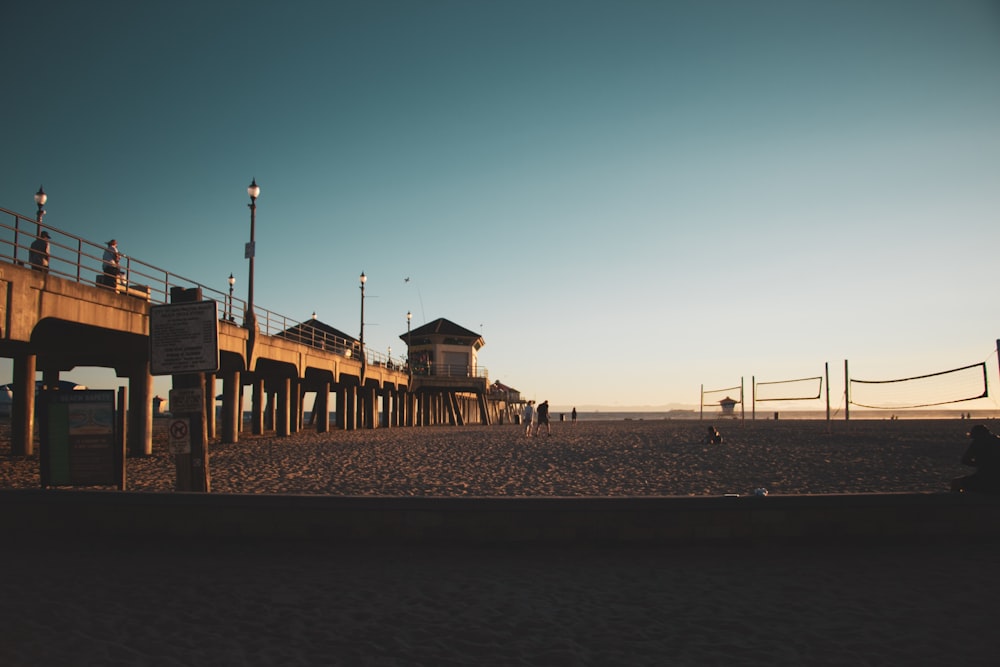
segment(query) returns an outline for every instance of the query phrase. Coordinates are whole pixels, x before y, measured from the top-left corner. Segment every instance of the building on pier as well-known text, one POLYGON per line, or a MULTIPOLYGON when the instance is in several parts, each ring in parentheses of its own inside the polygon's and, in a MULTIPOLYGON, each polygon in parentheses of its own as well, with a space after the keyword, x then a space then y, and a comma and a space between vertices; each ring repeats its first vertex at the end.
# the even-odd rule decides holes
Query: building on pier
POLYGON ((519 423, 525 402, 521 397, 520 391, 506 385, 498 380, 489 385, 487 396, 491 412, 496 416, 499 423, 519 423))
POLYGON ((411 389, 425 407, 420 414, 439 423, 463 425, 472 421, 489 424, 499 420, 499 414, 493 414, 487 401, 487 371, 478 367, 478 352, 485 344, 481 335, 443 318, 439 318, 399 336, 407 346, 408 371, 412 374, 411 389))
POLYGON ((346 357, 360 358, 360 344, 359 340, 330 325, 318 320, 315 315, 307 322, 299 323, 280 332, 276 336, 323 350, 330 351, 341 354, 346 357))

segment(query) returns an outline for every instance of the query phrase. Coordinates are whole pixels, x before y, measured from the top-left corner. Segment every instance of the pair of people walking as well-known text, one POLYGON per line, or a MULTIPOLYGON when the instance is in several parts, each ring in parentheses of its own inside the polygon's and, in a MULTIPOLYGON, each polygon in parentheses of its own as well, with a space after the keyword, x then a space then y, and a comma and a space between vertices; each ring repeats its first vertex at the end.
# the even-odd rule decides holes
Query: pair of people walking
POLYGON ((522 416, 522 420, 525 430, 525 436, 530 437, 537 434, 543 425, 546 429, 546 434, 551 436, 551 428, 549 418, 549 408, 548 401, 545 400, 535 408, 534 401, 528 401, 525 405, 522 416))

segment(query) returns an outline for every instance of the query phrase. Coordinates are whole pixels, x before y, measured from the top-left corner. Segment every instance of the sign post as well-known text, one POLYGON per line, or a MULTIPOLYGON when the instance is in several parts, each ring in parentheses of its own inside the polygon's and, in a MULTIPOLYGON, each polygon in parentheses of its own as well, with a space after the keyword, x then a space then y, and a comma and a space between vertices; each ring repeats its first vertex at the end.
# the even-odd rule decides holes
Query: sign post
POLYGON ((122 491, 125 487, 124 444, 115 419, 115 392, 111 390, 77 390, 73 391, 47 391, 40 394, 42 417, 40 423, 41 447, 39 456, 41 487, 62 486, 115 485, 122 491))
POLYGON ((176 462, 176 491, 210 492, 209 456, 205 404, 205 373, 215 373, 219 366, 217 304, 213 301, 203 301, 200 288, 187 289, 176 287, 171 289, 171 304, 150 307, 150 366, 152 375, 173 375, 173 388, 170 393, 170 408, 174 418, 170 422, 169 445, 176 462))

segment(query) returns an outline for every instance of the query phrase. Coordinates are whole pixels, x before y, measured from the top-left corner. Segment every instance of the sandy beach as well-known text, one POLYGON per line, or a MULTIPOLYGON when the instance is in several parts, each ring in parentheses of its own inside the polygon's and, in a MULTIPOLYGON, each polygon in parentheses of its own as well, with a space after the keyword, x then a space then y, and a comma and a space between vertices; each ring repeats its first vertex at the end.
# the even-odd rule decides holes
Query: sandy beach
MULTIPOLYGON (((881 420, 834 422, 798 420, 716 423, 725 439, 722 445, 704 444, 705 421, 633 420, 552 424, 552 434, 526 438, 515 425, 376 429, 318 434, 307 429, 289 437, 243 436, 238 444, 210 444, 210 471, 214 493, 274 493, 411 496, 672 496, 744 494, 763 487, 773 494, 932 492, 947 490, 949 479, 967 472, 959 463, 971 422, 960 420, 881 420)), ((174 463, 166 448, 165 419, 155 420, 153 456, 127 459, 127 489, 134 491, 172 491, 175 483, 174 463)), ((38 457, 12 458, 6 433, 0 429, 0 488, 38 488, 38 457)))
MULTIPOLYGON (((0 665, 777 665, 994 664, 997 645, 992 628, 1000 585, 998 544, 904 544, 809 546, 606 548, 391 548, 245 543, 64 544, 55 539, 42 545, 6 544, 0 552, 5 579, 0 591, 0 665)), ((701 442, 703 423, 655 421, 556 423, 551 437, 524 438, 514 426, 380 430, 249 438, 236 445, 212 445, 212 492, 434 495, 716 495, 767 487, 772 494, 910 491, 941 492, 958 473, 969 422, 921 422, 903 420, 842 423, 784 421, 718 425, 727 441, 711 448, 701 442)), ((153 456, 128 461, 129 488, 140 492, 172 490, 173 469, 160 432, 153 456)), ((37 459, 19 459, 0 448, 0 488, 37 487, 37 459)))

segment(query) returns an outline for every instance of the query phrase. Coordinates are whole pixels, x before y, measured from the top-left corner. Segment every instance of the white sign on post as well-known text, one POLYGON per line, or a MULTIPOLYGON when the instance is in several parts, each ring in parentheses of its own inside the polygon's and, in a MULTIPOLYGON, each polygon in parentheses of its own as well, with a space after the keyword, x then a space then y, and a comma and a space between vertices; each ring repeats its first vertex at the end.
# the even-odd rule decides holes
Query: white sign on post
POLYGON ((192 413, 199 413, 203 411, 204 407, 204 394, 201 388, 176 388, 169 391, 169 401, 170 411, 175 414, 192 413))
POLYGON ((217 305, 215 301, 196 302, 151 306, 150 311, 150 367, 152 375, 169 375, 214 372, 219 369, 219 343, 217 305))
POLYGON ((169 435, 168 445, 170 453, 174 455, 191 453, 191 437, 188 419, 172 419, 168 427, 169 435))

